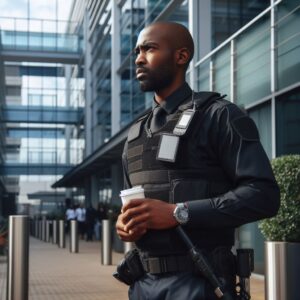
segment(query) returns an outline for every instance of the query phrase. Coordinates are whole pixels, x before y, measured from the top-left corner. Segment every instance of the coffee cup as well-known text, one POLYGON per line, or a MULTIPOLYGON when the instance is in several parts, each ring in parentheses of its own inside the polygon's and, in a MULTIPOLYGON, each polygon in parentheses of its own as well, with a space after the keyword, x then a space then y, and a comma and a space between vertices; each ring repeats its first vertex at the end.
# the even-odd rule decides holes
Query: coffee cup
POLYGON ((134 187, 129 189, 123 190, 120 193, 120 195, 122 202, 123 205, 129 201, 133 199, 138 199, 145 198, 144 191, 143 187, 141 186, 134 186, 134 187))

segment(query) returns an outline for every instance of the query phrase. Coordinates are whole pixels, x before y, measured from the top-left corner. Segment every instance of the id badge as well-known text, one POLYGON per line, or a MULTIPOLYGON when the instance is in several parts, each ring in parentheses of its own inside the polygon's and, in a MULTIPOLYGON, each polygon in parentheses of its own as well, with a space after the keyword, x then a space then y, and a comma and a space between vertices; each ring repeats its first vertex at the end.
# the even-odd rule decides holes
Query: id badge
POLYGON ((185 111, 181 114, 181 115, 173 131, 173 134, 180 136, 181 136, 185 135, 194 116, 195 112, 195 111, 190 109, 185 111))
POLYGON ((168 134, 164 133, 165 134, 162 134, 160 139, 159 146, 157 154, 157 160, 171 162, 175 162, 176 160, 177 152, 179 144, 180 138, 181 137, 172 134, 168 134))

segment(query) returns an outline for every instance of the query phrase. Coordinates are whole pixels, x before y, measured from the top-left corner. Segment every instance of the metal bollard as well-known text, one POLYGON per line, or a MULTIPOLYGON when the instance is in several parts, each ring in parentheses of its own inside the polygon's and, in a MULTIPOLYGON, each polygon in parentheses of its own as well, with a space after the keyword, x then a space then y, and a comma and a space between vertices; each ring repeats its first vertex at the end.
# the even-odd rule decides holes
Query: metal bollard
POLYGON ((42 240, 42 220, 39 220, 39 239, 42 240))
POLYGON ((111 265, 112 263, 112 252, 111 233, 111 221, 109 220, 102 220, 102 244, 101 261, 103 265, 111 265))
POLYGON ((59 242, 58 244, 59 248, 63 248, 67 247, 65 245, 65 233, 64 220, 59 220, 59 242))
POLYGON ((124 254, 128 253, 127 252, 132 250, 133 248, 134 250, 135 245, 134 247, 134 243, 130 242, 124 242, 124 254))
POLYGON ((28 287, 29 277, 29 220, 28 216, 9 216, 9 244, 7 278, 7 300, 28 300, 29 291, 28 287))
POLYGON ((58 242, 57 235, 58 237, 58 222, 57 220, 53 220, 52 225, 52 242, 53 244, 57 244, 58 242))
POLYGON ((78 253, 79 246, 78 233, 78 222, 75 220, 71 220, 70 223, 70 252, 73 253, 78 253))
POLYGON ((265 299, 270 300, 299 300, 299 279, 297 279, 299 275, 299 258, 300 246, 298 242, 287 242, 265 241, 265 299))
POLYGON ((49 243, 50 241, 50 229, 51 221, 47 220, 46 223, 46 236, 45 241, 49 243))
POLYGON ((32 219, 30 217, 29 222, 29 234, 30 236, 34 236, 34 228, 32 219))
POLYGON ((42 223, 42 241, 46 241, 46 220, 43 216, 42 223))
POLYGON ((35 222, 35 238, 38 238, 39 232, 38 219, 36 219, 35 222))

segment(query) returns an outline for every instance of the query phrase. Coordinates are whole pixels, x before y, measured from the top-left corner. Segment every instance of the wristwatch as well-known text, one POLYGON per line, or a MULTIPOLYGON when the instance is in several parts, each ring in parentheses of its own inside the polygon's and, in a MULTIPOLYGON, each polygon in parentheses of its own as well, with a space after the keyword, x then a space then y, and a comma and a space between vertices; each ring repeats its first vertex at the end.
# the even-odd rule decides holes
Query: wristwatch
POLYGON ((178 223, 182 225, 182 224, 186 224, 188 222, 189 218, 188 208, 186 204, 184 203, 177 203, 173 213, 174 218, 176 219, 178 223))

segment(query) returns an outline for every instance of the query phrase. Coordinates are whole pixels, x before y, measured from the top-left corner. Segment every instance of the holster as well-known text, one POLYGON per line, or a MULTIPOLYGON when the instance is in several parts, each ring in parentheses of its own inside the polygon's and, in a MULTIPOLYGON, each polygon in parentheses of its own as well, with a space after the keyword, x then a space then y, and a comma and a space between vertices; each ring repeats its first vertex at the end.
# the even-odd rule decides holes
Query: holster
MULTIPOLYGON (((235 256, 231 251, 231 247, 218 247, 209 252, 204 250, 204 253, 210 263, 213 270, 215 274, 221 282, 221 287, 223 292, 229 293, 235 300, 236 296, 236 291, 235 287, 236 277, 236 260, 235 256)), ((205 292, 207 299, 217 299, 215 295, 211 285, 207 283, 205 292)))
POLYGON ((141 262, 138 250, 134 249, 127 252, 124 257, 117 266, 116 272, 113 273, 113 276, 120 281, 130 286, 131 285, 136 281, 143 277, 145 273, 145 271, 141 262))

